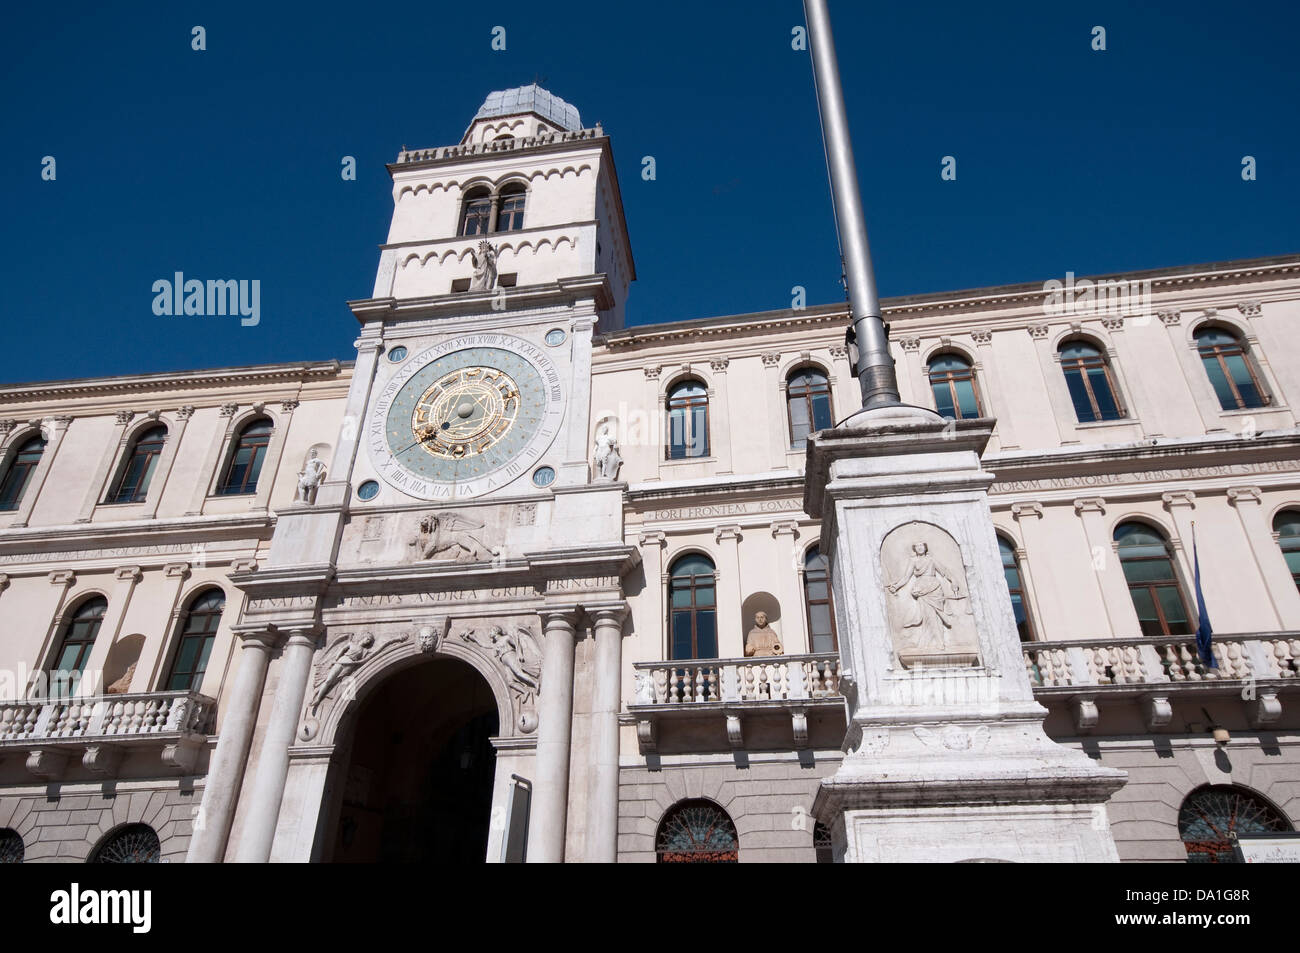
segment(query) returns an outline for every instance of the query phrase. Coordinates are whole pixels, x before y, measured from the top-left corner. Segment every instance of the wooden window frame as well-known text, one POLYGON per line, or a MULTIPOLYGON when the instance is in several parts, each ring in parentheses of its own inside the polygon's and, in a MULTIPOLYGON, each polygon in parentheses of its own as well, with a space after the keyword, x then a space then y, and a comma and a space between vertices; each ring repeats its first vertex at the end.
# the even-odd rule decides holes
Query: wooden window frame
POLYGON ((680 381, 669 391, 666 401, 668 432, 666 436, 665 459, 671 461, 704 459, 709 457, 711 448, 711 424, 708 388, 703 382, 695 380, 680 381), (703 420, 704 438, 702 452, 693 454, 688 452, 695 441, 689 438, 695 435, 694 429, 687 433, 694 418, 694 410, 701 405, 704 409, 703 420), (684 422, 683 431, 683 454, 678 456, 673 455, 673 419, 675 411, 680 411, 684 422), (673 397, 673 391, 688 384, 694 384, 702 389, 703 393, 677 397, 673 397))
MULTIPOLYGON (((944 352, 930 356, 930 362, 940 358, 957 358, 966 364, 965 372, 955 372, 951 370, 932 370, 928 364, 926 371, 931 390, 932 400, 935 384, 947 385, 951 402, 956 414, 955 420, 978 419, 983 415, 982 398, 973 363, 963 355, 951 352, 944 352), (960 402, 955 384, 963 380, 969 380, 975 402, 975 417, 962 417, 960 402)), ((939 404, 935 399, 936 410, 939 404)))
MULTIPOLYGON (((1079 422, 1085 424, 1089 423, 1110 422, 1128 419, 1128 412, 1123 402, 1105 349, 1087 341, 1066 341, 1057 349, 1063 373, 1068 381, 1071 371, 1078 374, 1093 413, 1093 419, 1079 422), (1118 416, 1112 420, 1104 418, 1087 370, 1101 367, 1105 381, 1118 416), (1097 351, 1096 356, 1084 357, 1067 357, 1059 352, 1073 344, 1083 344, 1097 351)), ((1071 399, 1072 407, 1075 402, 1071 399)))
POLYGON ((796 401, 802 401, 806 408, 809 425, 809 435, 818 431, 816 427, 814 397, 823 394, 833 422, 834 414, 832 403, 832 393, 828 375, 816 366, 804 366, 791 371, 786 380, 786 402, 788 430, 791 449, 799 450, 806 446, 807 436, 801 440, 796 438, 792 406, 796 401), (797 384, 793 383, 793 379, 804 374, 815 374, 819 379, 819 383, 811 385, 797 384))
POLYGON ((1220 407, 1224 411, 1268 408, 1271 403, 1270 395, 1262 383, 1256 370, 1248 348, 1236 331, 1215 325, 1207 325, 1197 329, 1196 335, 1206 331, 1215 331, 1230 336, 1234 343, 1227 345, 1214 343, 1203 345, 1193 339, 1198 353, 1203 364, 1211 358, 1216 360, 1235 402, 1235 407, 1220 407), (1258 407, 1247 404, 1244 400, 1225 359, 1233 356, 1240 356, 1260 400, 1258 407))

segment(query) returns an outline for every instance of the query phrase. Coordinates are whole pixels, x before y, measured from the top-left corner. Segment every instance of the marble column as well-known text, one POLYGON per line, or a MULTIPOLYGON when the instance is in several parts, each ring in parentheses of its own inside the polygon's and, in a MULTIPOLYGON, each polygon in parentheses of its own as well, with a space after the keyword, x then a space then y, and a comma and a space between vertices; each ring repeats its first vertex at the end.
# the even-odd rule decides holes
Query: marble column
POLYGON ((589 863, 613 863, 617 861, 619 787, 619 730, 618 719, 621 703, 623 623, 627 613, 626 606, 587 607, 588 615, 594 618, 595 666, 592 703, 591 746, 592 774, 587 838, 589 863))
POLYGON ((566 832, 572 725, 576 606, 544 610, 540 613, 543 624, 543 664, 536 752, 536 779, 530 820, 527 859, 528 863, 562 863, 565 859, 566 832))
POLYGON ((1140 635, 1137 617, 1118 557, 1104 524, 1105 502, 1101 497, 1075 499, 1073 506, 1082 523, 1092 559, 1092 567, 1110 627, 1110 632, 1096 634, 1100 637, 1126 638, 1140 635))
POLYGON ((740 525, 726 525, 715 528, 715 541, 720 549, 715 591, 716 595, 718 658, 742 658, 745 631, 742 617, 743 595, 738 546, 742 535, 740 525))
POLYGON ((250 808, 236 857, 239 862, 266 863, 270 858, 289 765, 289 750, 297 730, 317 641, 315 633, 307 628, 291 631, 282 654, 280 678, 270 718, 263 739, 250 798, 250 808))
POLYGON ((1228 500, 1236 511, 1259 572, 1269 594, 1271 604, 1279 629, 1294 629, 1300 626, 1300 595, 1276 540, 1262 512, 1261 490, 1257 487, 1232 487, 1227 490, 1228 500))
POLYGON ((787 465, 787 454, 790 449, 788 435, 786 431, 787 412, 782 403, 783 392, 780 385, 779 368, 781 357, 780 352, 769 352, 761 355, 764 370, 763 375, 767 406, 768 435, 770 464, 772 469, 784 469, 787 465))
POLYGON ((103 680, 103 670, 109 654, 121 631, 125 617, 129 609, 132 595, 143 574, 139 566, 118 567, 114 573, 114 584, 108 606, 83 670, 76 694, 85 697, 100 695, 106 687, 103 680))
POLYGON ((998 368, 996 356, 991 345, 992 332, 986 329, 972 331, 972 338, 978 350, 979 358, 974 369, 986 400, 982 410, 984 415, 997 418, 996 434, 1000 451, 1019 448, 1018 442, 998 368))
POLYGON ((710 435, 710 455, 717 460, 716 475, 726 475, 733 472, 733 450, 731 432, 731 419, 729 393, 726 374, 729 363, 728 358, 715 358, 710 361, 710 366, 714 376, 714 394, 711 399, 714 405, 713 418, 711 425, 713 431, 710 435))
POLYGON ((1027 327, 1037 353, 1040 373, 1051 405, 1053 426, 1058 434, 1058 441, 1063 444, 1079 443, 1078 435, 1074 425, 1077 417, 1060 364, 1059 354, 1052 349, 1047 324, 1032 324, 1027 327))
POLYGON ((228 696, 224 700, 218 742, 206 780, 201 804, 186 862, 217 863, 223 860, 248 757, 266 675, 276 636, 272 631, 262 628, 238 633, 241 640, 240 658, 234 681, 228 696))
MULTIPOLYGON (((659 390, 662 365, 651 365, 643 368, 645 383, 643 402, 648 416, 643 423, 644 433, 638 434, 639 427, 633 427, 629 416, 629 430, 627 443, 636 448, 638 453, 644 454, 642 472, 646 474, 646 481, 660 480, 660 468, 665 458, 665 444, 667 432, 665 405, 659 390)), ((625 460, 624 468, 629 465, 625 460)))
MULTIPOLYGON (((784 564, 786 568, 780 571, 778 578, 779 591, 777 595, 781 603, 779 630, 785 654, 799 654, 812 651, 809 634, 807 628, 800 582, 804 568, 799 540, 799 530, 797 521, 793 520, 774 521, 770 526, 777 552, 778 564, 784 564)), ((753 620, 742 619, 742 626, 749 626, 753 620)))

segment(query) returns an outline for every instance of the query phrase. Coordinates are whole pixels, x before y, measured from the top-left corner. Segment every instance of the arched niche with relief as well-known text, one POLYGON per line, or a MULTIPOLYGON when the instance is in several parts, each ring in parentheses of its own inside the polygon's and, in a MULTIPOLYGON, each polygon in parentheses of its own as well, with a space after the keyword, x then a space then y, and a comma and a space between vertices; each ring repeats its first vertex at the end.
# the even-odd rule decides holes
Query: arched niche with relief
POLYGON ((966 667, 979 665, 979 643, 962 554, 956 541, 946 531, 930 523, 915 521, 895 527, 882 540, 880 555, 889 628, 895 656, 902 666, 908 669, 966 667))

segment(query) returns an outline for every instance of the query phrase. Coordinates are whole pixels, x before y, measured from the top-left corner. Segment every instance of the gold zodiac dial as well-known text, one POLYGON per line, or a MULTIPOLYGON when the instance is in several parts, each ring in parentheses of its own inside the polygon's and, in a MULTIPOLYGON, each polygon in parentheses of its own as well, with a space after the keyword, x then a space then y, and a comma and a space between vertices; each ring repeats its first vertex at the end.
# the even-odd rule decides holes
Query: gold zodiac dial
POLYGON ((503 371, 492 367, 473 366, 455 369, 434 382, 417 400, 411 419, 411 433, 425 452, 439 458, 457 460, 484 453, 508 434, 514 425, 520 411, 520 392, 514 380, 503 371))

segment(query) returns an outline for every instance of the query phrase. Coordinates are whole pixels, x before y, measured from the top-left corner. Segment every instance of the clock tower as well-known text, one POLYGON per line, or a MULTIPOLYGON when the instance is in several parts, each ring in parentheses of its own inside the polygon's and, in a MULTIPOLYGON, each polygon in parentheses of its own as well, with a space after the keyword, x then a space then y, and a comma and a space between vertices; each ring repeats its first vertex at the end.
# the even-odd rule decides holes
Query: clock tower
MULTIPOLYGON (((537 860, 614 859, 617 847, 618 752, 624 576, 638 563, 637 549, 623 540, 623 486, 606 452, 599 475, 593 472, 595 430, 616 420, 591 420, 592 333, 622 328, 627 290, 635 275, 609 139, 599 126, 585 128, 575 107, 535 85, 489 94, 457 145, 402 151, 390 166, 394 212, 371 297, 348 303, 360 325, 355 365, 336 445, 320 449, 331 464, 289 507, 278 510, 268 559, 233 578, 247 598, 239 629, 275 654, 274 700, 253 706, 264 729, 258 751, 242 752, 224 734, 214 762, 212 812, 193 856, 218 858, 239 786, 244 788, 230 836, 238 860, 328 859, 369 816, 357 797, 391 805, 407 795, 372 781, 379 753, 365 748, 367 711, 409 722, 411 739, 431 739, 472 729, 454 721, 486 705, 468 724, 491 734, 490 794, 467 814, 502 821, 482 827, 488 858, 537 860), (253 779, 240 779, 244 758, 253 779)), ((404 810, 419 817, 427 806, 405 803, 404 810)), ((382 758, 417 758, 412 749, 382 758)))

